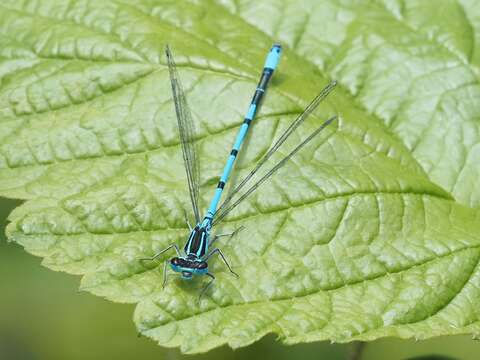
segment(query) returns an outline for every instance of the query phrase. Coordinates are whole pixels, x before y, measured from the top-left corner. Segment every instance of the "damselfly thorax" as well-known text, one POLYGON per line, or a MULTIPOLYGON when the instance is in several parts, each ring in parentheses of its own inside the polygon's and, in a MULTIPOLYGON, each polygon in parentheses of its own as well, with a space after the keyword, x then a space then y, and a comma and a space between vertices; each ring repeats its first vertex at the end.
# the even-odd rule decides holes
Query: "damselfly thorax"
POLYGON ((170 260, 170 267, 176 272, 180 272, 183 279, 191 279, 195 275, 203 275, 208 272, 208 264, 206 261, 202 260, 207 254, 209 246, 210 235, 208 229, 197 224, 194 229, 192 229, 184 248, 184 252, 186 256, 175 257, 170 260))

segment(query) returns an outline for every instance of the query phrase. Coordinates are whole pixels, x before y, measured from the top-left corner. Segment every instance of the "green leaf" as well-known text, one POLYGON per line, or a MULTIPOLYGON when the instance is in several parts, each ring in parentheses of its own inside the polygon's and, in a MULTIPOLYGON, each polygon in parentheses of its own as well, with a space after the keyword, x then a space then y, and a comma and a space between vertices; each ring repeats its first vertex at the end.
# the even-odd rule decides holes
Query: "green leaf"
POLYGON ((114 301, 137 303, 134 319, 139 332, 169 347, 180 347, 183 352, 196 354, 227 343, 233 348, 247 345, 273 331, 287 344, 327 339, 333 341, 370 340, 386 336, 425 338, 440 335, 480 332, 480 221, 480 192, 476 183, 479 174, 480 64, 480 11, 474 0, 345 2, 289 1, 209 1, 199 2, 135 1, 53 1, 22 2, 5 0, 0 7, 0 195, 27 200, 11 214, 6 234, 52 269, 82 275, 81 289, 114 301), (201 164, 201 198, 206 207, 258 78, 266 52, 274 41, 280 41, 286 50, 235 172, 238 180, 332 77, 341 85, 320 110, 301 127, 290 145, 301 140, 331 114, 339 114, 340 119, 234 212, 216 231, 222 234, 243 225, 246 229, 230 240, 219 244, 241 279, 234 279, 219 259, 213 259, 210 266, 217 279, 206 297, 196 302, 207 279, 185 282, 171 275, 166 288, 162 290, 162 263, 143 263, 138 259, 154 254, 174 242, 181 246, 189 233, 182 214, 190 207, 163 49, 167 41, 172 46, 197 127, 201 164))

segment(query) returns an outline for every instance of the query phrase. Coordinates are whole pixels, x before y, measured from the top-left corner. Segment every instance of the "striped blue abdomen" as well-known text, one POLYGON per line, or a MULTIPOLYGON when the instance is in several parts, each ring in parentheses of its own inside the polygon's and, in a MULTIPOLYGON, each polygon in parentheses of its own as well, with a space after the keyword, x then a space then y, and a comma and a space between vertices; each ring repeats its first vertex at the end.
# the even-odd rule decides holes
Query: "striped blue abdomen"
POLYGON ((272 75, 278 64, 281 52, 281 45, 275 44, 271 49, 266 59, 263 71, 245 118, 243 123, 240 128, 231 151, 216 189, 213 199, 212 199, 205 218, 206 222, 211 222, 217 209, 224 187, 227 182, 233 168, 235 160, 247 134, 250 124, 255 117, 260 103, 268 85, 272 75))

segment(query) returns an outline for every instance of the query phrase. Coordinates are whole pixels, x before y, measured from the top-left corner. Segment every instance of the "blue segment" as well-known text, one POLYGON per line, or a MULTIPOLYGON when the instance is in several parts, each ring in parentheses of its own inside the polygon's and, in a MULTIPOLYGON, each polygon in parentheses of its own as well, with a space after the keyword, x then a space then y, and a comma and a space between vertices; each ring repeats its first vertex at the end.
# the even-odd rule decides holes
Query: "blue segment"
POLYGON ((255 104, 251 104, 247 113, 246 118, 252 120, 255 115, 256 110, 256 106, 255 104))
POLYGON ((280 58, 281 50, 281 46, 277 44, 273 46, 268 55, 264 66, 265 68, 269 68, 275 70, 278 64, 280 58))
POLYGON ((238 134, 234 145, 233 148, 239 150, 240 147, 243 142, 245 136, 247 132, 249 126, 246 124, 242 124, 238 134))
POLYGON ((221 178, 220 181, 227 182, 228 178, 233 166, 235 160, 235 156, 231 155, 230 155, 229 159, 228 159, 221 178))
POLYGON ((210 206, 208 212, 209 214, 214 215, 216 211, 217 206, 221 196, 222 192, 223 189, 217 188, 215 192, 214 196, 210 204, 210 206))

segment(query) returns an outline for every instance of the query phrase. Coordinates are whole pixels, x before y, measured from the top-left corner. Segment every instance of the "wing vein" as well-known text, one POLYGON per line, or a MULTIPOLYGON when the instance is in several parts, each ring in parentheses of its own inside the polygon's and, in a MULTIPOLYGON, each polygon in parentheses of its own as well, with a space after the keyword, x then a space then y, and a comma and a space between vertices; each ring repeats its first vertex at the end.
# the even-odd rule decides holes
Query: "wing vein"
POLYGON ((299 151, 319 134, 322 130, 337 118, 336 114, 324 122, 304 140, 298 145, 287 155, 274 166, 263 176, 240 196, 237 200, 228 206, 223 209, 215 219, 213 223, 214 225, 219 222, 223 219, 236 207, 245 199, 252 193, 263 183, 269 178, 299 151))
POLYGON ((167 45, 165 50, 166 54, 175 109, 180 138, 183 159, 188 182, 189 193, 196 222, 200 223, 199 203, 199 161, 196 150, 194 137, 195 133, 194 125, 183 88, 180 81, 172 53, 167 45))

